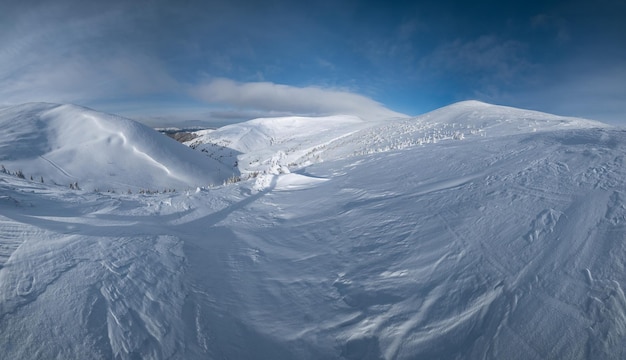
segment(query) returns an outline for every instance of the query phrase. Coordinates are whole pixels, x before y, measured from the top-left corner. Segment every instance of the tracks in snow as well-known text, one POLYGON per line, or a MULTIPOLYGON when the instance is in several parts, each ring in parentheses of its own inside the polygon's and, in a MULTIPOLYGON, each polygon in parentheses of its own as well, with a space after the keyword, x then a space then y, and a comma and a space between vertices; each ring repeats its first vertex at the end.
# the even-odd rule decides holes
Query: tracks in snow
POLYGON ((23 242, 28 238, 33 236, 36 232, 33 227, 26 224, 17 223, 8 219, 4 218, 0 215, 0 269, 5 266, 5 265, 12 255, 23 242))

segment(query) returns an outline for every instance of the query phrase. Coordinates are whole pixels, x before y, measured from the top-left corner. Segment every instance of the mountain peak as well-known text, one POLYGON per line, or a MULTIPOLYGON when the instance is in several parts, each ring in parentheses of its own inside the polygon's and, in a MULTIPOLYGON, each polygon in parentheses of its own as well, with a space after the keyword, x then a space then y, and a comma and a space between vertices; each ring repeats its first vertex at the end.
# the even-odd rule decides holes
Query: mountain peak
POLYGON ((492 104, 476 100, 463 100, 465 101, 460 101, 449 105, 450 107, 454 106, 459 107, 482 107, 482 108, 490 106, 497 106, 492 104))

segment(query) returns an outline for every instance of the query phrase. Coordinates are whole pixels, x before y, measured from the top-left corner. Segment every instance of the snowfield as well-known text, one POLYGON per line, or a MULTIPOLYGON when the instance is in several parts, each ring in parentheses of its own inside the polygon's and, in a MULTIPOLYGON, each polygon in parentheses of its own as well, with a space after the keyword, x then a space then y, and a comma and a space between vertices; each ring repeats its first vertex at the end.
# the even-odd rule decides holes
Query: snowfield
POLYGON ((180 188, 202 186, 221 182, 233 174, 233 169, 226 168, 218 163, 180 146, 173 140, 134 121, 76 106, 39 103, 31 103, 0 109, 0 163, 10 171, 21 171, 27 176, 65 186, 76 182, 82 188, 92 190, 138 191, 142 189, 154 191, 166 188, 180 188))
MULTIPOLYGON (((208 164, 239 172, 243 180, 230 185, 198 186, 176 171, 183 184, 176 192, 153 194, 72 191, 65 184, 39 183, 0 172, 0 347, 5 358, 192 359, 617 359, 626 358, 626 168, 626 131, 596 122, 465 101, 416 118, 373 122, 351 117, 259 119, 206 132, 188 144, 197 150, 187 163, 185 146, 155 160, 167 167, 196 168, 196 155, 204 154, 208 164)), ((23 111, 2 111, 1 145, 18 138, 22 150, 0 145, 0 162, 10 171, 31 157, 18 157, 24 152, 47 155, 53 146, 42 144, 42 124, 16 125, 27 117, 23 111)), ((149 166, 127 146, 111 147, 136 166, 149 166)), ((81 108, 53 107, 62 118, 66 111, 104 116, 81 108)), ((79 171, 61 158, 54 161, 68 173, 79 171)), ((121 172, 115 181, 142 186, 121 172)), ((57 143, 59 153, 65 152, 64 142, 57 143)), ((83 130, 96 137, 97 130, 83 130)))

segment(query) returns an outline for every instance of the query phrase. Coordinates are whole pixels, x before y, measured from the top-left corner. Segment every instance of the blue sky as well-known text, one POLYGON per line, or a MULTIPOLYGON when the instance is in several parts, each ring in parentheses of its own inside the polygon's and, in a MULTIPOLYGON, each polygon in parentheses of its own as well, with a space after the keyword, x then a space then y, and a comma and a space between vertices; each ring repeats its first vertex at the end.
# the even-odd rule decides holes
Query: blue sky
POLYGON ((626 2, 621 0, 575 1, 256 1, 245 0, 221 1, 14 1, 0 0, 0 104, 10 104, 34 101, 74 103, 135 118, 152 124, 200 120, 223 124, 263 116, 347 113, 373 118, 404 114, 417 115, 460 100, 472 99, 566 115, 586 117, 615 124, 626 123, 626 2))

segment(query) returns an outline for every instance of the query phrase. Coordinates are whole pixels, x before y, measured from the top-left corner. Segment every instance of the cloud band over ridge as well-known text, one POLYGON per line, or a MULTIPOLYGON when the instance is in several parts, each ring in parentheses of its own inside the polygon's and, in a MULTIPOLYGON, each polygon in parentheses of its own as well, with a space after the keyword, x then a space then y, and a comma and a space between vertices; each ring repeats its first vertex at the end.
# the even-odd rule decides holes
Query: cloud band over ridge
POLYGON ((406 117, 406 115, 390 110, 379 103, 365 96, 345 91, 334 90, 311 86, 305 87, 298 87, 267 82, 252 82, 242 83, 223 78, 217 78, 193 88, 192 94, 203 101, 225 105, 239 109, 256 109, 306 115, 350 114, 358 116, 364 119, 374 119, 398 117, 406 117))

